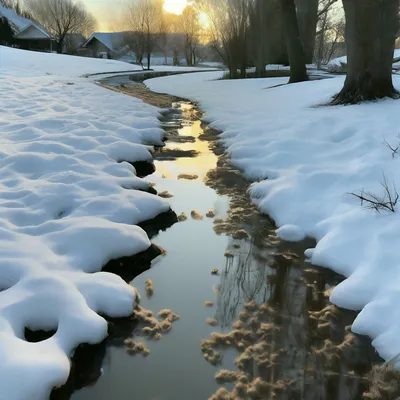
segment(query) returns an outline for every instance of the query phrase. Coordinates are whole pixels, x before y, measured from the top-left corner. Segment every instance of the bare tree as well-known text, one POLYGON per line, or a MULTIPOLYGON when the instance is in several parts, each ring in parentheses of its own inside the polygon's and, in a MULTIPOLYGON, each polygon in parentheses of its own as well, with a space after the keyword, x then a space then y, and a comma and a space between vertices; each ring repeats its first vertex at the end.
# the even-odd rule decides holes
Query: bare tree
POLYGON ((387 97, 398 97, 398 93, 393 86, 392 77, 392 65, 394 48, 399 26, 399 0, 343 0, 346 19, 346 37, 348 69, 346 81, 341 92, 334 97, 333 104, 347 104, 387 97))
POLYGON ((318 27, 317 34, 315 52, 314 58, 317 64, 317 68, 320 68, 322 64, 327 64, 333 57, 338 44, 344 42, 345 23, 344 18, 339 18, 338 20, 334 21, 330 12, 324 13, 318 23, 318 27))
POLYGON ((249 16, 249 0, 197 0, 197 4, 203 12, 207 14, 210 22, 210 26, 211 42, 215 44, 214 49, 220 56, 224 63, 228 66, 231 78, 236 78, 239 69, 242 77, 246 76, 247 56, 247 40, 249 16))
POLYGON ((166 30, 163 14, 163 0, 134 0, 129 6, 127 14, 127 23, 130 29, 135 33, 137 42, 135 46, 139 49, 143 49, 143 53, 147 58, 147 66, 150 70, 151 60, 151 55, 160 39, 166 30))
POLYGON ((142 65, 145 49, 145 40, 144 33, 142 32, 128 32, 124 33, 123 38, 124 43, 129 49, 131 51, 135 54, 136 60, 138 64, 142 65))
POLYGON ((180 29, 184 36, 184 52, 188 67, 196 64, 196 48, 198 44, 199 40, 199 36, 201 28, 199 18, 199 12, 195 8, 191 6, 187 6, 184 10, 180 19, 180 29))
POLYGON ((286 40, 289 58, 291 76, 290 77, 289 83, 295 83, 309 80, 308 77, 306 67, 306 58, 302 42, 300 36, 298 22, 294 0, 281 0, 281 4, 286 35, 286 40))
POLYGON ((26 7, 35 20, 42 24, 47 30, 57 38, 57 52, 62 54, 65 37, 69 34, 76 33, 83 34, 93 30, 95 21, 93 17, 87 11, 82 2, 71 0, 25 0, 26 7))

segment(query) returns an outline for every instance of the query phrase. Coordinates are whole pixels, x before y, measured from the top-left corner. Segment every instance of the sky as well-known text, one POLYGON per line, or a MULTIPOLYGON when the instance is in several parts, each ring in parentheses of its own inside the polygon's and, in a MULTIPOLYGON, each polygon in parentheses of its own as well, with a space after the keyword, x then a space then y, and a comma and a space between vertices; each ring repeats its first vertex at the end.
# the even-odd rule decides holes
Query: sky
MULTIPOLYGON (((121 13, 127 1, 121 0, 83 0, 83 2, 96 19, 98 23, 97 30, 100 31, 108 31, 121 30, 117 21, 122 17, 121 13)), ((166 11, 177 14, 181 14, 188 2, 187 0, 165 0, 164 7, 166 11)))

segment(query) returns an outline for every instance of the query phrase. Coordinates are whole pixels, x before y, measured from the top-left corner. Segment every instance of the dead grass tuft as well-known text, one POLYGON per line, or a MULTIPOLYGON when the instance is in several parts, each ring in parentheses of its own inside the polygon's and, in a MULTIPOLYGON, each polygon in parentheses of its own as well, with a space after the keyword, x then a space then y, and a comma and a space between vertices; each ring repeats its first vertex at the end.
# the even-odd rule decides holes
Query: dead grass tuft
POLYGON ((145 283, 145 287, 146 293, 148 297, 152 297, 154 294, 154 290, 153 283, 151 279, 147 279, 145 283))
POLYGON ((216 319, 212 318, 210 318, 206 320, 207 324, 211 326, 217 326, 218 323, 216 319))
POLYGON ((178 180, 194 180, 198 179, 198 175, 192 174, 194 175, 186 174, 181 174, 179 175, 178 176, 178 180))
POLYGON ((125 339, 125 344, 127 352, 131 355, 141 354, 145 357, 149 355, 150 351, 146 345, 142 342, 136 342, 132 339, 127 339, 126 341, 125 339))
POLYGON ((204 217, 203 216, 200 212, 196 210, 192 210, 191 213, 191 215, 192 219, 197 220, 203 220, 204 217))
POLYGON ((207 307, 212 307, 214 306, 214 302, 212 301, 205 301, 204 305, 207 307))
POLYGON ((174 197, 174 196, 167 191, 163 191, 163 192, 158 193, 158 196, 162 198, 166 198, 166 199, 174 197))
POLYGON ((183 212, 178 216, 178 221, 181 222, 183 222, 187 220, 188 219, 187 215, 183 212))
POLYGON ((215 211, 211 209, 206 213, 206 217, 209 218, 214 218, 215 216, 215 211))

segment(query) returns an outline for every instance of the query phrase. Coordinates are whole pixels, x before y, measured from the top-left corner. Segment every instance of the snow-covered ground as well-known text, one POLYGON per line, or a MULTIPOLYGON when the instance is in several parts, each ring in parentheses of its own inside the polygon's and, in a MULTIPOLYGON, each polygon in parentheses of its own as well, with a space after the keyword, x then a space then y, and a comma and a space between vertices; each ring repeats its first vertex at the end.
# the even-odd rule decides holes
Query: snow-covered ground
MULTIPOLYGON (((326 67, 328 71, 335 72, 344 72, 343 69, 345 69, 347 65, 347 56, 343 56, 331 60, 327 65, 326 67)), ((400 56, 400 49, 395 49, 394 52, 393 59, 395 60, 399 58, 400 56)), ((393 65, 395 67, 399 67, 400 63, 398 62, 394 62, 393 65)))
POLYGON ((105 90, 79 75, 103 71, 127 70, 127 64, 111 61, 34 53, 0 47, 0 271, 0 400, 42 400, 48 398, 51 389, 64 383, 69 376, 71 352, 81 343, 99 343, 107 334, 107 323, 99 314, 117 317, 130 315, 135 301, 135 290, 116 275, 99 272, 109 260, 138 253, 147 249, 151 244, 145 232, 135 224, 152 218, 169 209, 169 204, 160 198, 143 192, 149 188, 148 182, 136 177, 134 168, 127 162, 152 161, 149 144, 162 144, 163 131, 159 127, 158 110, 136 99, 105 90), (34 330, 56 330, 56 335, 40 343, 27 343, 24 334, 25 327, 34 330))
MULTIPOLYGON (((276 78, 252 80, 214 80, 222 76, 219 72, 152 79, 145 83, 153 90, 197 100, 206 112, 205 119, 224 132, 221 136, 236 166, 242 169, 248 177, 257 182, 252 186, 251 194, 262 211, 269 214, 280 228, 278 232, 285 240, 299 240, 309 235, 318 241, 316 248, 307 250, 306 255, 313 264, 331 268, 348 278, 332 292, 331 299, 338 306, 361 311, 353 326, 355 332, 368 335, 374 339, 373 344, 383 358, 390 359, 400 353, 400 259, 398 251, 400 247, 400 207, 396 213, 375 211, 363 208, 358 200, 349 194, 363 189, 382 195, 383 189, 380 183, 384 172, 391 187, 393 181, 400 190, 400 155, 394 157, 384 141, 399 147, 400 101, 390 99, 355 106, 320 107, 342 88, 344 77, 291 85, 276 86, 287 82, 287 78, 276 78)), ((400 79, 395 77, 395 84, 400 90, 400 79)))

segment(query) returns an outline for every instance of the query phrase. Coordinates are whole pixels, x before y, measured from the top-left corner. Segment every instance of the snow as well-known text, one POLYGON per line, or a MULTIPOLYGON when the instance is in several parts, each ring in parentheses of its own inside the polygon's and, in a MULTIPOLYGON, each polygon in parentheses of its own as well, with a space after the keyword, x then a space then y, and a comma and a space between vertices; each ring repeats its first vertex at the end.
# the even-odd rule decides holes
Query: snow
POLYGON ((136 290, 116 275, 100 272, 109 260, 136 254, 149 248, 150 242, 146 234, 137 224, 168 210, 170 205, 159 197, 148 194, 149 183, 135 176, 135 169, 129 162, 152 160, 150 144, 162 144, 163 131, 159 127, 158 110, 135 99, 102 88, 77 75, 126 67, 114 62, 29 52, 0 47, 0 130, 1 134, 0 169, 0 370, 0 400, 40 400, 48 398, 53 387, 63 385, 68 377, 72 352, 81 343, 97 344, 107 336, 107 321, 101 316, 120 317, 130 315, 135 302, 136 290), (57 330, 53 337, 38 343, 27 343, 24 334, 25 327, 34 330, 57 330))
POLYGON ((133 65, 115 60, 107 60, 91 58, 35 52, 26 51, 22 52, 20 50, 2 46, 0 46, 0 74, 6 72, 16 77, 22 74, 31 77, 41 77, 45 75, 57 75, 64 78, 82 76, 86 74, 91 74, 107 72, 125 72, 130 71, 134 72, 143 70, 140 66, 133 65))
POLYGON ((288 241, 292 241, 294 242, 304 240, 306 237, 305 233, 299 226, 293 225, 288 224, 283 226, 276 231, 277 235, 282 239, 288 241))
MULTIPOLYGON (((326 103, 343 87, 344 76, 292 85, 282 85, 288 78, 278 78, 228 81, 219 79, 222 73, 212 72, 154 79, 145 82, 152 90, 197 100, 206 112, 204 119, 223 132, 221 138, 235 165, 243 170, 246 175, 255 182, 251 188, 251 195, 261 210, 271 216, 279 228, 278 233, 283 239, 294 240, 308 236, 317 239, 316 247, 305 252, 313 264, 333 269, 347 278, 335 288, 331 296, 331 301, 341 307, 361 311, 352 328, 354 332, 370 336, 376 349, 383 358, 388 360, 400 353, 400 264, 398 250, 400 246, 400 208, 396 206, 396 213, 375 211, 362 207, 359 201, 348 193, 366 190, 381 195, 383 190, 380 182, 384 173, 391 187, 393 183, 400 188, 400 156, 392 157, 392 153, 385 144, 385 140, 395 147, 399 145, 398 131, 400 101, 390 99, 353 106, 315 107, 326 103)), ((400 90, 400 77, 394 77, 395 86, 400 90)))
POLYGON ((124 37, 124 33, 122 32, 93 32, 87 40, 82 46, 82 47, 86 47, 91 41, 94 37, 96 39, 112 51, 116 51, 120 49, 122 45, 124 37))
MULTIPOLYGON (((328 70, 333 72, 339 68, 342 68, 347 66, 347 56, 343 56, 331 60, 327 65, 328 70)), ((393 58, 394 60, 400 57, 400 49, 395 49, 394 52, 393 58)), ((399 64, 398 62, 393 64, 394 66, 398 66, 399 64)))

